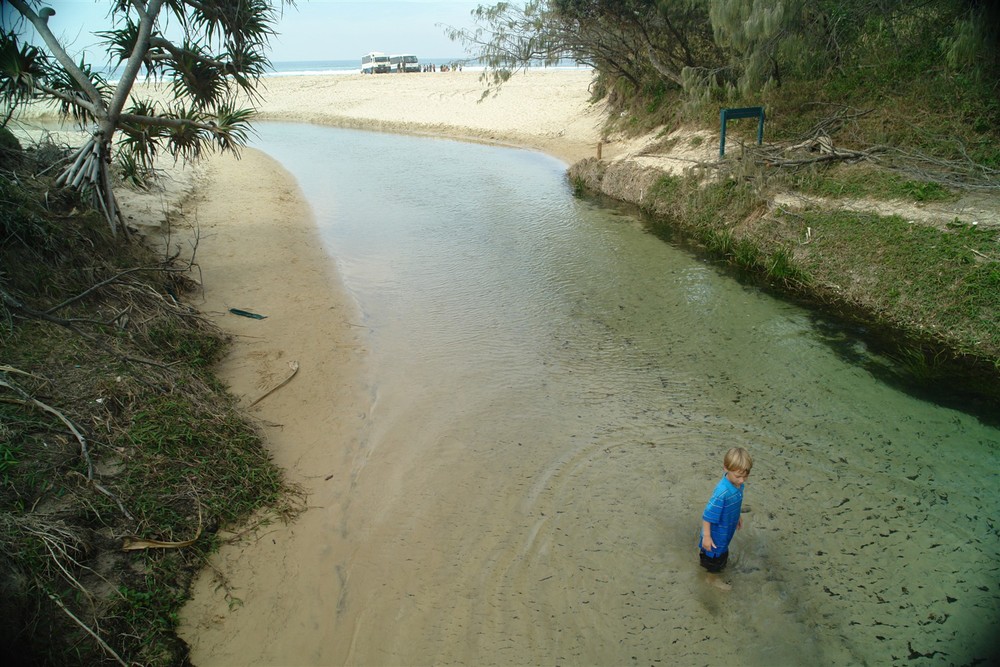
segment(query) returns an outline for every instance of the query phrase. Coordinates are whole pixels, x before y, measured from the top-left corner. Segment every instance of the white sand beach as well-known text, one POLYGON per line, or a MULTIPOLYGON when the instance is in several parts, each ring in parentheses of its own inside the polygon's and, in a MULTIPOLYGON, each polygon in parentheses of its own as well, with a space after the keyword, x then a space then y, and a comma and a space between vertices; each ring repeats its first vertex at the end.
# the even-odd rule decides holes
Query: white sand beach
POLYGON ((596 143, 601 140, 606 108, 603 102, 591 104, 590 85, 594 74, 588 69, 533 70, 515 75, 494 94, 484 97, 485 84, 476 71, 460 71, 381 76, 353 75, 279 77, 265 80, 265 100, 259 116, 263 119, 300 121, 366 129, 425 134, 533 148, 546 152, 570 163, 596 154, 596 143))

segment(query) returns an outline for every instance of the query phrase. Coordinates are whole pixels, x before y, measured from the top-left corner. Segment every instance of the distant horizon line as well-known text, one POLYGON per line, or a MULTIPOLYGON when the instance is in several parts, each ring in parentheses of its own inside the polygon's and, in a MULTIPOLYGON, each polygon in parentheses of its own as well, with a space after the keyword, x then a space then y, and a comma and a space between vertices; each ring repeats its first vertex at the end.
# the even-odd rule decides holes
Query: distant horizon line
MULTIPOLYGON (((272 59, 271 63, 293 63, 324 62, 347 60, 361 60, 362 56, 354 57, 341 57, 321 58, 299 59, 272 59)), ((429 59, 440 60, 450 59, 453 60, 477 60, 478 58, 471 56, 421 56, 429 59)), ((399 52, 399 55, 420 55, 413 52, 399 52)), ((395 52, 381 52, 391 55, 397 55, 395 52)))

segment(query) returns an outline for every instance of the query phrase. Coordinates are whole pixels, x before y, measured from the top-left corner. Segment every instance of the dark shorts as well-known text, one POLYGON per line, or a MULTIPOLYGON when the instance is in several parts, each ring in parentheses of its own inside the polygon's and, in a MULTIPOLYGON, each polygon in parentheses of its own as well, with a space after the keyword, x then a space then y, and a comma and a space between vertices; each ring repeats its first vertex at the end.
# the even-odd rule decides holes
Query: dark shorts
POLYGON ((707 555, 706 551, 700 550, 700 563, 709 573, 717 573, 722 571, 727 564, 729 552, 727 551, 718 556, 712 557, 707 555))

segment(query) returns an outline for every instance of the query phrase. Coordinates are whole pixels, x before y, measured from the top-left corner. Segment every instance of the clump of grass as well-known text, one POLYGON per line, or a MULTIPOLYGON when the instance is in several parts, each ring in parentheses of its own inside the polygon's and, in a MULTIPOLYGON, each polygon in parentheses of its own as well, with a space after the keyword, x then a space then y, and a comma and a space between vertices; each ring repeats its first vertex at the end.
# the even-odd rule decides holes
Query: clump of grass
POLYGON ((717 256, 728 257, 734 255, 734 248, 735 244, 731 230, 724 229, 720 230, 712 229, 705 232, 701 238, 708 252, 717 256))
POLYGON ((910 224, 896 216, 889 217, 842 211, 808 211, 800 214, 801 222, 813 229, 812 251, 804 259, 805 268, 824 284, 836 285, 843 298, 898 325, 924 332, 929 339, 946 340, 961 353, 1000 357, 1000 266, 995 255, 1000 232, 971 226, 942 230, 929 226, 910 224))
POLYGON ((797 265, 792 253, 786 248, 779 248, 764 259, 764 271, 767 278, 772 283, 779 282, 786 285, 794 285, 803 286, 812 282, 809 274, 797 265))
POLYGON ((656 181, 650 189, 650 197, 658 201, 665 202, 675 201, 681 195, 682 179, 673 175, 665 174, 656 181))
MULTIPOLYGON (((810 210, 803 212, 771 211, 764 197, 776 184, 773 176, 749 160, 728 166, 728 174, 661 177, 649 190, 645 206, 652 230, 667 239, 699 243, 710 255, 722 258, 745 274, 812 304, 833 310, 840 316, 863 323, 869 331, 886 332, 885 339, 905 340, 927 363, 923 376, 912 355, 903 357, 914 370, 901 373, 918 385, 928 372, 938 382, 950 372, 954 378, 973 377, 984 397, 1000 395, 1000 262, 996 249, 1000 243, 1000 230, 955 221, 945 229, 909 223, 899 218, 841 211, 810 210)), ((886 172, 868 180, 842 173, 835 180, 854 196, 874 189, 891 196, 906 192, 913 199, 941 196, 935 187, 922 191, 911 183, 886 172)))
POLYGON ((751 238, 734 238, 733 233, 727 230, 709 230, 700 237, 706 250, 711 254, 725 259, 734 266, 757 276, 772 284, 779 284, 800 289, 812 282, 809 274, 797 264, 788 248, 780 247, 770 252, 764 251, 758 241, 751 238))
POLYGON ((958 197, 957 193, 936 182, 916 180, 888 170, 864 167, 842 166, 829 169, 802 170, 791 177, 789 185, 804 193, 833 198, 868 198, 882 200, 899 200, 919 202, 940 201, 955 201, 958 197))
POLYGON ((204 330, 193 330, 189 327, 182 326, 176 319, 165 319, 154 322, 147 331, 147 338, 152 351, 167 352, 174 354, 179 354, 194 366, 199 367, 205 367, 219 360, 226 347, 225 341, 220 337, 204 330))
POLYGON ((199 399, 210 391, 194 389, 190 382, 167 395, 149 396, 130 417, 131 426, 108 445, 115 451, 120 451, 124 470, 119 483, 128 496, 134 499, 138 523, 166 540, 182 539, 199 507, 221 523, 228 524, 246 516, 261 505, 276 505, 285 489, 279 472, 272 464, 257 434, 229 401, 216 401, 206 405, 199 399), (149 488, 150 479, 163 480, 164 485, 182 491, 178 497, 163 497, 158 488, 149 488), (197 499, 191 497, 191 489, 184 489, 185 482, 199 489, 197 499))

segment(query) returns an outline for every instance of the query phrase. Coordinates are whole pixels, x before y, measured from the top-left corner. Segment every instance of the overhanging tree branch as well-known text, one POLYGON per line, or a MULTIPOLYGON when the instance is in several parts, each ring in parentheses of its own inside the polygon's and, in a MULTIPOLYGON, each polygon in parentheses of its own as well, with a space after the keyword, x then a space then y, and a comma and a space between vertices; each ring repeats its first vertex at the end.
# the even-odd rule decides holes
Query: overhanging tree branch
MULTIPOLYGON (((143 64, 143 57, 150 47, 150 39, 152 34, 154 22, 163 4, 163 0, 150 0, 145 11, 140 13, 138 36, 132 52, 127 62, 114 95, 109 105, 108 116, 105 125, 107 129, 116 128, 119 117, 133 87, 137 76, 143 64)), ((111 141, 111 132, 107 132, 107 141, 111 141)))
POLYGON ((268 39, 273 36, 278 7, 292 0, 114 0, 109 15, 110 30, 96 33, 105 40, 113 64, 124 68, 113 88, 81 60, 77 65, 47 25, 56 14, 33 9, 28 0, 9 0, 12 7, 40 34, 52 59, 35 46, 20 47, 17 34, 0 32, 0 46, 10 66, 0 70, 0 100, 14 107, 36 96, 57 102, 61 113, 94 122, 91 136, 60 176, 59 182, 89 192, 94 206, 104 214, 113 232, 127 230, 118 210, 110 167, 115 158, 132 181, 139 182, 153 175, 153 158, 161 149, 177 158, 197 158, 210 147, 236 153, 247 140, 253 109, 232 109, 233 92, 242 91, 252 105, 260 100, 256 87, 268 64, 265 53, 268 39), (134 103, 127 111, 127 104, 144 67, 153 78, 164 77, 175 104, 134 103), (166 39, 160 29, 168 19, 181 31, 177 40, 166 39))
POLYGON ((73 78, 87 94, 93 104, 102 104, 102 98, 97 88, 69 56, 51 31, 48 26, 48 17, 43 17, 38 14, 22 0, 6 0, 25 18, 30 22, 41 37, 49 50, 59 63, 73 78))

